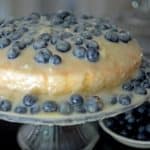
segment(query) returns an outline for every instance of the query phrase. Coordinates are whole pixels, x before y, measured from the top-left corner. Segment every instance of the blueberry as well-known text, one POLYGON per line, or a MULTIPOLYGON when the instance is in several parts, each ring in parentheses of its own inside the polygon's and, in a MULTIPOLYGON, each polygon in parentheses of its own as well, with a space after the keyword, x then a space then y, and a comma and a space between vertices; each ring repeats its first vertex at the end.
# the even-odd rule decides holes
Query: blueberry
POLYGON ((54 45, 57 43, 58 39, 59 39, 57 35, 52 35, 50 42, 53 46, 54 45))
POLYGON ((84 32, 82 32, 81 35, 83 38, 88 39, 92 39, 92 34, 90 32, 86 31, 84 32))
POLYGON ((150 124, 147 124, 145 128, 146 132, 150 134, 150 124))
POLYGON ((17 106, 14 111, 17 113, 22 114, 28 113, 27 112, 27 108, 23 106, 17 106))
POLYGON ((9 39, 5 38, 1 38, 0 41, 0 48, 4 48, 10 45, 11 41, 9 39))
POLYGON ((135 89, 134 87, 134 92, 137 94, 142 95, 146 95, 147 94, 147 90, 145 88, 141 87, 136 87, 135 89))
POLYGON ((33 38, 29 37, 24 37, 22 41, 24 41, 22 42, 26 44, 24 45, 31 45, 33 42, 33 38))
POLYGON ((100 24, 101 31, 102 30, 107 30, 113 27, 112 26, 110 23, 105 23, 107 22, 100 24))
POLYGON ((141 87, 146 88, 148 88, 149 90, 150 86, 150 80, 145 79, 141 84, 141 87))
POLYGON ((32 12, 29 16, 25 17, 25 20, 36 20, 40 19, 40 14, 35 12, 32 12))
POLYGON ((39 50, 35 56, 34 58, 36 62, 41 63, 48 63, 50 58, 51 56, 52 58, 52 54, 48 49, 44 48, 40 50, 39 50))
POLYGON ((84 100, 82 96, 78 94, 75 94, 71 96, 70 99, 70 104, 73 106, 79 106, 83 105, 84 100))
POLYGON ((65 10, 61 10, 57 12, 57 16, 63 19, 64 19, 72 14, 71 13, 71 12, 65 10))
POLYGON ((2 111, 6 111, 4 112, 9 111, 10 111, 12 107, 12 105, 10 101, 8 100, 4 100, 0 101, 0 110, 2 111))
POLYGON ((100 52, 99 54, 98 50, 91 48, 89 48, 86 53, 87 60, 91 62, 97 62, 99 60, 100 52))
POLYGON ((131 84, 133 88, 139 87, 141 84, 142 83, 138 80, 135 79, 131 80, 131 84))
POLYGON ((86 49, 84 47, 78 46, 77 48, 76 46, 72 52, 74 56, 80 59, 85 58, 86 53, 86 49))
POLYGON ((58 40, 56 44, 56 49, 61 52, 66 52, 70 50, 71 48, 71 47, 70 43, 66 41, 58 40))
POLYGON ((13 47, 9 49, 7 53, 7 58, 9 59, 13 59, 17 58, 20 54, 20 51, 17 47, 13 47))
POLYGON ((83 37, 79 36, 78 36, 73 39, 76 45, 82 45, 84 40, 83 41, 83 37))
POLYGON ((131 40, 131 36, 129 32, 121 31, 119 34, 119 40, 125 43, 127 43, 131 40))
POLYGON ((39 39, 41 39, 45 41, 49 41, 51 39, 51 35, 48 33, 42 33, 39 37, 39 39))
POLYGON ((72 112, 73 111, 71 106, 70 103, 66 102, 65 102, 61 104, 60 104, 59 108, 59 112, 63 114, 71 114, 72 112))
POLYGON ((133 116, 129 118, 128 118, 127 122, 131 124, 135 123, 135 121, 136 121, 134 117, 133 116))
POLYGON ((65 21, 63 19, 58 16, 54 15, 52 18, 52 24, 55 25, 59 25, 63 23, 65 21))
POLYGON ((132 86, 131 82, 127 82, 122 85, 122 89, 128 91, 132 91, 133 90, 133 86, 132 86))
POLYGON ((98 36, 98 37, 102 34, 101 30, 97 29, 92 29, 91 32, 94 36, 98 36))
POLYGON ((34 106, 33 105, 37 102, 38 98, 35 96, 28 94, 29 95, 25 95, 23 98, 23 104, 28 107, 34 106))
POLYGON ((138 131, 139 133, 143 133, 145 130, 145 126, 139 126, 138 131))
POLYGON ((144 114, 146 112, 146 108, 145 105, 143 105, 139 107, 135 110, 139 113, 142 114, 144 114))
POLYGON ((106 40, 107 39, 109 41, 113 42, 117 42, 115 43, 119 42, 119 38, 117 33, 115 32, 109 31, 107 32, 106 32, 104 36, 106 40))
POLYGON ((10 39, 13 41, 14 39, 14 41, 19 39, 23 36, 23 32, 19 30, 16 31, 10 35, 10 39))
POLYGON ((67 31, 63 32, 60 34, 61 39, 67 39, 73 36, 74 35, 70 32, 65 32, 67 31))
POLYGON ((33 44, 33 48, 36 49, 46 48, 47 46, 47 42, 46 41, 42 39, 40 39, 36 40, 33 44))
POLYGON ((127 105, 131 104, 131 100, 130 96, 126 95, 122 95, 120 96, 119 97, 119 103, 123 105, 127 105))
POLYGON ((61 63, 62 61, 61 57, 58 55, 52 55, 49 60, 49 63, 52 64, 57 65, 61 63))
POLYGON ((35 114, 40 112, 40 106, 36 104, 34 105, 30 108, 30 112, 31 114, 35 114))
POLYGON ((139 70, 138 74, 136 76, 136 80, 142 81, 146 78, 146 74, 145 74, 144 70, 139 70))
POLYGON ((71 15, 69 17, 68 15, 65 19, 65 23, 66 22, 68 23, 66 24, 73 25, 77 24, 77 20, 75 16, 71 15))
POLYGON ((110 103, 113 105, 117 103, 117 98, 118 97, 114 96, 112 97, 111 98, 110 103))
POLYGON ((92 40, 90 40, 86 42, 86 47, 88 48, 99 49, 99 46, 97 42, 92 40))
POLYGON ((126 130, 122 130, 121 132, 120 130, 120 135, 127 137, 128 135, 127 131, 126 130))
POLYGON ((57 105, 55 102, 51 101, 46 101, 43 105, 42 109, 43 109, 44 112, 53 112, 57 111, 58 106, 57 105))
POLYGON ((104 122, 104 123, 108 128, 112 129, 114 125, 115 121, 114 123, 114 119, 110 118, 109 119, 105 119, 104 122))
POLYGON ((97 97, 93 96, 91 97, 89 97, 87 101, 85 103, 85 107, 87 112, 94 113, 99 111, 102 110, 103 107, 102 103, 101 103, 97 101, 97 97))
POLYGON ((145 133, 140 133, 137 135, 137 139, 140 140, 145 140, 146 138, 144 134, 145 133))
POLYGON ((85 31, 85 27, 82 25, 78 25, 74 27, 74 32, 75 32, 79 33, 85 31))
POLYGON ((26 44, 22 41, 15 41, 12 46, 13 48, 17 48, 21 50, 25 48, 26 46, 26 44))

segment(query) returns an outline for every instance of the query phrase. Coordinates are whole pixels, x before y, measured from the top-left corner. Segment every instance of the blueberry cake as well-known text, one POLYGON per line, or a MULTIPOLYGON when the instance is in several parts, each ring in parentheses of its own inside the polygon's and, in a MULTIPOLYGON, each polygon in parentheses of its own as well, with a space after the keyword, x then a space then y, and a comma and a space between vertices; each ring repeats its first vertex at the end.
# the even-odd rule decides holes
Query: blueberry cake
POLYGON ((15 115, 21 115, 28 116, 32 114, 32 116, 39 118, 47 116, 49 118, 64 116, 71 114, 78 115, 96 113, 113 109, 120 107, 131 105, 140 99, 149 94, 150 82, 149 62, 144 62, 141 49, 139 45, 129 32, 119 27, 106 19, 98 18, 88 15, 83 15, 76 17, 72 12, 66 11, 59 11, 55 13, 40 14, 38 13, 32 13, 28 16, 14 19, 0 21, 0 111, 5 114, 9 112, 15 115), (138 96, 137 100, 134 98, 138 96))

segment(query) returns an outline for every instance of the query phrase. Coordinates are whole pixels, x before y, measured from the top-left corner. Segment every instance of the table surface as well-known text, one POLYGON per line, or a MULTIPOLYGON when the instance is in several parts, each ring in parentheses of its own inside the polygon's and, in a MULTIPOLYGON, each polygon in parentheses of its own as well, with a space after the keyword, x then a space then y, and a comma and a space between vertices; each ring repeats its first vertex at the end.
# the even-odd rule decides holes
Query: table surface
MULTIPOLYGON (((0 142, 1 148, 2 146, 4 150, 10 150, 10 147, 13 150, 21 150, 18 145, 17 142, 16 138, 17 132, 20 126, 21 126, 20 124, 10 123, 4 121, 0 121, 0 142)), ((115 149, 124 150, 136 150, 138 149, 134 149, 123 145, 119 143, 113 139, 108 135, 105 133, 100 129, 101 137, 101 138, 94 149, 95 150, 117 150, 115 149)))

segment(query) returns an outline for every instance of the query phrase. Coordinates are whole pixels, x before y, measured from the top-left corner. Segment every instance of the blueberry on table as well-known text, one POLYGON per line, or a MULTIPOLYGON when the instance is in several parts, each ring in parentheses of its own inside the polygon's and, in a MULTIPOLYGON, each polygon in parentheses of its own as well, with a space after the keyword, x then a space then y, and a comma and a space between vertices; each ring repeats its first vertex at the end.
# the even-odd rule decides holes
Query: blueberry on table
POLYGON ((20 30, 16 30, 13 34, 12 32, 10 36, 9 36, 12 41, 15 41, 19 39, 23 36, 24 33, 20 30))
POLYGON ((131 100, 130 96, 126 95, 122 95, 120 96, 119 97, 119 103, 122 105, 127 105, 131 104, 131 100))
POLYGON ((20 50, 16 47, 12 47, 8 50, 7 55, 8 60, 9 59, 13 59, 17 58, 20 54, 20 50))
POLYGON ((27 112, 27 108, 24 106, 17 106, 14 111, 17 113, 22 114, 28 113, 27 112))
POLYGON ((72 14, 70 11, 63 10, 59 10, 61 11, 58 11, 56 15, 61 18, 64 19, 72 14))
POLYGON ((60 56, 58 55, 52 55, 49 59, 49 63, 52 64, 57 65, 61 64, 62 60, 60 56))
POLYGON ((110 31, 106 32, 104 36, 105 38, 106 39, 111 42, 115 42, 115 43, 119 42, 119 40, 118 33, 116 32, 115 32, 110 31))
POLYGON ((17 49, 23 50, 26 46, 26 44, 22 41, 15 41, 12 45, 12 47, 19 48, 17 49))
POLYGON ((92 35, 91 32, 85 31, 86 32, 82 32, 81 35, 83 38, 88 39, 90 39, 88 40, 92 39, 92 35))
POLYGON ((0 41, 0 48, 4 48, 10 45, 11 41, 9 39, 5 38, 1 38, 0 41))
POLYGON ((31 107, 32 106, 37 102, 38 98, 36 96, 29 94, 27 96, 26 94, 23 98, 23 104, 28 107, 31 107))
POLYGON ((66 52, 70 50, 71 48, 71 46, 69 42, 61 40, 58 40, 56 43, 56 49, 61 52, 66 52))
POLYGON ((86 56, 87 60, 91 62, 97 62, 99 60, 100 54, 98 51, 98 50, 92 48, 88 48, 90 49, 87 49, 86 56))
POLYGON ((9 111, 10 111, 12 107, 12 105, 10 101, 8 100, 4 100, 0 101, 0 110, 2 111, 6 111, 4 112, 9 111))
POLYGON ((81 59, 85 58, 86 53, 86 49, 85 48, 81 46, 78 46, 74 48, 72 52, 74 54, 72 55, 78 58, 81 59))
POLYGON ((58 107, 56 103, 53 101, 48 101, 44 102, 44 103, 42 108, 44 112, 56 112, 58 107))

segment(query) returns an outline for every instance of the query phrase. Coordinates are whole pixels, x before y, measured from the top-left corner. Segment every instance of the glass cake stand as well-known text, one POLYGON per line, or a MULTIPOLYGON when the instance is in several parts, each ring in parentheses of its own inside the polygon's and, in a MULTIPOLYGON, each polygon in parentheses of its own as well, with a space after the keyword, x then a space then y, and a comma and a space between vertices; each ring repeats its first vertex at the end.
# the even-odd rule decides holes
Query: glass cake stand
POLYGON ((48 115, 40 118, 35 115, 30 115, 16 114, 12 112, 1 112, 0 110, 0 119, 2 119, 6 121, 14 122, 26 124, 21 127, 18 134, 18 142, 22 150, 92 150, 99 139, 100 136, 98 130, 98 126, 96 122, 105 118, 112 117, 132 109, 140 105, 144 102, 150 99, 150 90, 149 90, 147 95, 142 98, 139 98, 135 100, 133 99, 131 104, 127 106, 119 105, 121 104, 111 105, 109 108, 107 103, 105 104, 104 102, 104 109, 101 111, 94 113, 84 113, 78 114, 78 113, 70 115, 61 115, 57 116, 53 115, 48 115))
POLYGON ((75 116, 66 117, 62 119, 53 119, 55 120, 47 119, 38 119, 30 117, 26 117, 21 115, 16 116, 13 114, 7 114, 3 112, 0 112, 0 119, 6 120, 7 121, 21 123, 26 124, 21 127, 18 134, 18 142, 22 150, 92 150, 99 139, 100 136, 98 130, 98 126, 96 122, 93 121, 95 121, 103 119, 107 117, 114 116, 120 113, 127 111, 136 107, 142 104, 145 100, 140 100, 142 101, 135 102, 131 105, 127 107, 121 107, 117 109, 114 110, 116 111, 110 111, 106 110, 98 113, 87 114, 83 114, 75 116))

